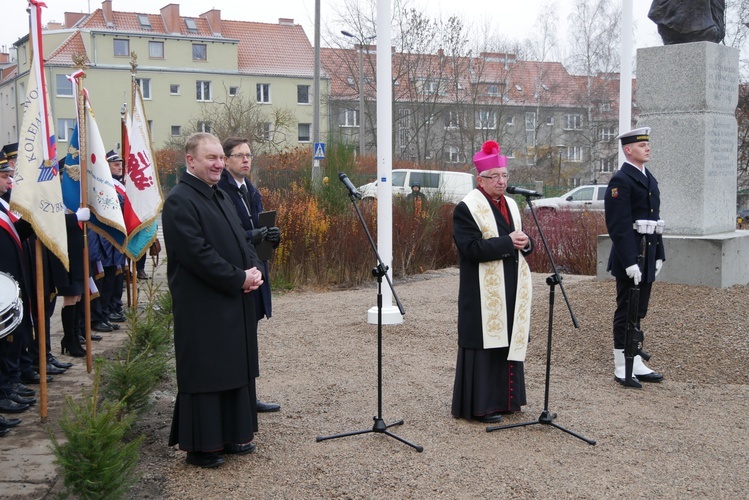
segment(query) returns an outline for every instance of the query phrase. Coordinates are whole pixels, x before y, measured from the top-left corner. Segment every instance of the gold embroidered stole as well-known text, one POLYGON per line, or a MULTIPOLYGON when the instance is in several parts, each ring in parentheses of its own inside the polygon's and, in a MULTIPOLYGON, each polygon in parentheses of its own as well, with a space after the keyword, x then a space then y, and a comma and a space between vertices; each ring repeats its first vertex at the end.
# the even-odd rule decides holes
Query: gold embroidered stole
MULTIPOLYGON (((479 282, 483 333, 483 345, 484 349, 505 347, 510 346, 508 360, 517 361, 524 361, 528 342, 530 326, 530 311, 532 295, 532 282, 530 269, 523 255, 519 252, 516 301, 511 342, 508 341, 507 314, 507 305, 505 299, 505 283, 503 259, 479 263, 479 282)), ((493 214, 490 203, 479 190, 475 189, 463 199, 485 239, 499 236, 496 220, 493 214)), ((522 228, 520 213, 514 200, 506 196, 507 205, 516 230, 522 228)))

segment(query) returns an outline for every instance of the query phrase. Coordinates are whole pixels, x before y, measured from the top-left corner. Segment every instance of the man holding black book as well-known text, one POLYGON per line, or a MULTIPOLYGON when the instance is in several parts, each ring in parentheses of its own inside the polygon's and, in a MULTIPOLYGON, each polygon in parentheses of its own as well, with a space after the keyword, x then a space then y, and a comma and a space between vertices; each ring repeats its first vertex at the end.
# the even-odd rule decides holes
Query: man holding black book
MULTIPOLYGON (((252 154, 248 139, 240 138, 228 138, 223 143, 223 149, 226 157, 224 170, 218 183, 218 187, 227 192, 236 209, 248 239, 256 248, 259 257, 263 262, 262 271, 265 281, 258 290, 252 293, 255 301, 256 318, 258 322, 264 317, 270 318, 272 314, 270 279, 268 272, 268 257, 263 251, 263 247, 277 248, 280 243, 280 229, 274 225, 269 226, 261 225, 260 217, 263 212, 262 198, 259 192, 249 180, 252 166, 252 154)), ((280 410, 280 405, 276 404, 263 402, 258 399, 257 404, 257 412, 272 412, 280 410)), ((259 363, 253 367, 255 377, 259 377, 259 363)))

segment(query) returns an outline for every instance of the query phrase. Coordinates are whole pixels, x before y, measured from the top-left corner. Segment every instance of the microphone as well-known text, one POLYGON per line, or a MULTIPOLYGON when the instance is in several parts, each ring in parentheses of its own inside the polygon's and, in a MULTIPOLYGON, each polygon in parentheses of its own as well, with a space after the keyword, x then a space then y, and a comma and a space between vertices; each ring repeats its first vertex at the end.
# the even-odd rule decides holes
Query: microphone
POLYGON ((532 190, 529 190, 514 186, 508 186, 506 189, 507 193, 521 195, 531 197, 542 197, 544 195, 532 190))
POLYGON ((341 181, 347 188, 351 197, 354 197, 358 199, 362 199, 362 195, 352 183, 348 177, 344 172, 340 172, 338 176, 341 181))

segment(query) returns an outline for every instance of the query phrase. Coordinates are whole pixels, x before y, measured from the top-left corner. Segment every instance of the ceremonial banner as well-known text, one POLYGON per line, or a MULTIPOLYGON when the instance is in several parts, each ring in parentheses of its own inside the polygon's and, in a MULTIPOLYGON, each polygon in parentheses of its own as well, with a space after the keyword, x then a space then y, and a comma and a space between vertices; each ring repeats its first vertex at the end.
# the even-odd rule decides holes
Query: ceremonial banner
MULTIPOLYGON (((85 113, 86 133, 87 169, 87 185, 86 202, 91 211, 90 225, 92 229, 109 240, 119 248, 123 250, 126 240, 125 224, 117 190, 116 182, 112 177, 106 157, 106 151, 90 104, 86 98, 85 113)), ((76 211, 81 203, 80 183, 79 124, 77 123, 69 143, 62 180, 65 204, 69 210, 76 211)))
POLYGON ((12 210, 16 211, 31 224, 39 240, 69 269, 65 212, 60 184, 55 138, 46 86, 44 81, 43 54, 41 39, 41 14, 39 5, 35 2, 30 2, 31 16, 31 32, 32 58, 26 95, 22 104, 24 109, 19 136, 19 148, 10 205, 12 210))
POLYGON ((148 122, 145 114, 140 87, 134 82, 132 114, 126 122, 126 131, 123 150, 123 157, 125 161, 124 183, 127 195, 125 201, 124 215, 128 234, 128 242, 126 253, 132 260, 138 261, 156 237, 157 224, 156 220, 163 204, 148 126, 148 122))

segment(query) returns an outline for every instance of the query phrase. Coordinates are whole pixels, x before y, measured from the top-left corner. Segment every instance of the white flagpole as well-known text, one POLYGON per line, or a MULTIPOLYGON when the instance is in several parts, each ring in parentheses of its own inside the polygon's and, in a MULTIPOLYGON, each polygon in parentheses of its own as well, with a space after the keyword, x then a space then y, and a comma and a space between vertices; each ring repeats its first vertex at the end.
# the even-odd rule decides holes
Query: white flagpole
MULTIPOLYGON (((620 92, 619 115, 619 134, 629 131, 632 127, 631 109, 632 107, 632 83, 633 35, 633 0, 623 0, 622 13, 622 31, 620 53, 620 92)), ((622 148, 618 148, 618 165, 622 165, 625 160, 622 148)))

